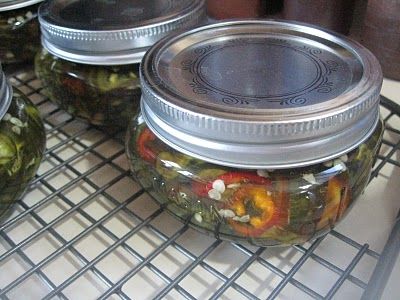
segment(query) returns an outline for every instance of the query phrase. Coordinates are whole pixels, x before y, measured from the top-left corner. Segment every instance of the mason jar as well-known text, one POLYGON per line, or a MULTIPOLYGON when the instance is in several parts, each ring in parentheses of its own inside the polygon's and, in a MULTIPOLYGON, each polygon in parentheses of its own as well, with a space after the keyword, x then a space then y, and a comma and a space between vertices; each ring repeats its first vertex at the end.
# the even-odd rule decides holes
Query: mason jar
POLYGON ((34 177, 41 161, 45 148, 45 130, 39 112, 32 102, 17 89, 8 84, 3 73, 0 68, 0 179, 0 220, 8 212, 13 203, 17 201, 27 188, 28 184, 34 177))
POLYGON ((6 0, 0 2, 0 36, 1 40, 0 47, 0 60, 3 64, 18 63, 32 61, 36 53, 40 48, 40 34, 39 25, 37 19, 37 11, 39 4, 42 0, 6 0))
POLYGON ((222 239, 262 246, 287 245, 305 242, 327 233, 344 217, 366 186, 381 143, 383 128, 379 113, 379 95, 382 83, 382 73, 378 61, 365 47, 343 36, 295 23, 254 20, 250 21, 229 21, 201 27, 163 39, 151 48, 144 57, 140 71, 142 88, 141 113, 131 121, 126 140, 127 152, 135 178, 166 210, 182 221, 201 231, 222 239))
POLYGON ((39 21, 41 26, 43 51, 36 56, 35 65, 37 76, 42 80, 48 97, 62 108, 74 116, 85 120, 92 124, 109 129, 126 129, 130 118, 138 112, 141 92, 138 70, 140 62, 146 50, 154 43, 169 33, 196 25, 205 18, 205 0, 185 0, 181 1, 165 0, 147 1, 143 0, 137 1, 122 0, 117 2, 97 0, 85 0, 71 1, 55 0, 44 3, 39 10, 39 21))

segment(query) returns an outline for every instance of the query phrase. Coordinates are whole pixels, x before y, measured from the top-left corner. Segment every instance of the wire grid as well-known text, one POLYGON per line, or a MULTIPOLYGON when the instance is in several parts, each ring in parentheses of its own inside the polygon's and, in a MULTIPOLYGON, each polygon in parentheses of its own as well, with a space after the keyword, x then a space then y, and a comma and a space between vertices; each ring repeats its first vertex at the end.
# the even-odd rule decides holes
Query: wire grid
MULTIPOLYGON (((108 135, 68 115, 53 104, 43 95, 41 84, 30 69, 11 77, 11 82, 22 90, 41 110, 47 131, 47 150, 42 164, 37 175, 23 199, 16 204, 13 213, 0 227, 0 299, 95 299, 205 299, 286 299, 327 299, 338 298, 342 296, 360 298, 367 285, 380 254, 369 248, 369 244, 361 244, 335 230, 314 242, 287 248, 261 248, 224 242, 195 232, 186 224, 181 224, 165 212, 148 196, 130 176, 122 136, 108 135), (324 283, 315 284, 322 275, 324 283), (357 270, 361 263, 363 271, 357 270)), ((400 167, 394 153, 400 149, 400 130, 390 126, 391 120, 399 117, 390 103, 384 111, 390 138, 384 138, 383 149, 373 172, 373 179, 387 165, 400 167)))

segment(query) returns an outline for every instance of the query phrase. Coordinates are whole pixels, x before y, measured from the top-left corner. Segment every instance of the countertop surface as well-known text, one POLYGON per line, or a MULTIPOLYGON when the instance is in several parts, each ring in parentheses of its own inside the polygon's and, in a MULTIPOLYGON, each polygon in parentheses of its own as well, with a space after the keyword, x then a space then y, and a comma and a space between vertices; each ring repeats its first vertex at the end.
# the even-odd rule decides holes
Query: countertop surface
MULTIPOLYGON (((367 188, 350 213, 331 234, 316 242, 294 247, 262 249, 223 242, 196 232, 177 221, 158 207, 130 176, 122 139, 108 136, 80 121, 74 119, 50 102, 42 95, 40 83, 30 71, 12 78, 13 82, 37 104, 43 115, 48 133, 47 152, 36 179, 23 199, 16 205, 13 213, 0 227, 0 298, 11 299, 93 299, 101 297, 105 299, 147 299, 158 297, 169 299, 206 299, 210 298, 231 299, 263 299, 274 296, 278 299, 321 299, 328 296, 334 299, 359 299, 373 271, 400 209, 400 168, 381 159, 388 157, 394 161, 400 161, 400 152, 387 145, 383 146, 377 164, 384 164, 378 175, 367 188)), ((383 299, 396 299, 400 292, 400 262, 399 258, 383 295, 383 299)), ((385 79, 382 94, 400 104, 400 83, 385 79)), ((386 132, 385 140, 398 144, 400 136, 394 132, 386 132)), ((390 119, 390 126, 400 129, 400 118, 395 116, 390 119)), ((382 108, 382 116, 387 116, 389 112, 382 108)))

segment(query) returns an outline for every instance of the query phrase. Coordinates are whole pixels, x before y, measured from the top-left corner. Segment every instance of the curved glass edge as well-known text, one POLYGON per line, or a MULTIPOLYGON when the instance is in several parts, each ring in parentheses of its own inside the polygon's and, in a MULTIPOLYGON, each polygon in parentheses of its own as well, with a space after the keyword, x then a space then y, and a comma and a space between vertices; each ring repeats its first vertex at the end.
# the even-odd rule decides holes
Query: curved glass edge
POLYGON ((380 121, 371 137, 357 148, 345 155, 323 163, 306 167, 280 170, 256 170, 232 168, 213 164, 187 156, 171 148, 156 138, 140 116, 132 121, 127 133, 126 144, 127 153, 135 179, 149 192, 157 202, 173 215, 182 221, 187 222, 195 229, 222 239, 238 242, 244 242, 259 246, 273 246, 298 244, 314 239, 327 233, 346 215, 367 184, 380 146, 384 127, 380 121))
POLYGON ((9 214, 9 209, 16 200, 21 197, 28 185, 35 175, 42 159, 45 148, 45 130, 38 110, 21 92, 14 88, 14 94, 12 102, 6 114, 0 122, 0 218, 3 219, 8 212, 9 214))
POLYGON ((49 53, 44 49, 35 57, 35 69, 37 76, 43 83, 45 94, 54 102, 67 112, 76 117, 83 119, 92 124, 110 130, 125 130, 133 116, 138 113, 141 94, 139 75, 139 64, 135 64, 116 66, 106 66, 88 65, 70 62, 59 58, 49 53))

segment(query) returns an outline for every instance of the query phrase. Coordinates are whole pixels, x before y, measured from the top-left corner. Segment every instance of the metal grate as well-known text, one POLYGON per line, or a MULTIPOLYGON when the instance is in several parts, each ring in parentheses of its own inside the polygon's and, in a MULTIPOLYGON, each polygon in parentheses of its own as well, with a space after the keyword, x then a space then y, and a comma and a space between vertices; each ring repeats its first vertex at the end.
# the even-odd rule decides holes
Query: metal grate
MULTIPOLYGON (((355 298, 375 296, 383 289, 398 251, 397 243, 393 243, 399 233, 394 229, 385 249, 386 236, 378 241, 381 247, 371 247, 359 237, 348 233, 346 225, 313 242, 288 248, 259 248, 223 242, 196 232, 172 218, 149 197, 130 176, 124 150, 123 138, 104 134, 95 128, 73 118, 53 104, 41 93, 41 86, 31 69, 14 74, 10 79, 40 108, 47 130, 47 150, 38 174, 23 199, 18 202, 13 213, 0 227, 0 299, 56 299, 149 299, 218 299, 310 299, 355 298), (380 281, 375 279, 368 285, 370 278, 386 278, 380 281)), ((400 171, 400 131, 393 122, 399 122, 400 107, 384 97, 382 101, 382 112, 388 125, 380 155, 373 173, 373 178, 391 179, 385 173, 400 171)), ((381 183, 374 179, 368 188, 381 183)))

